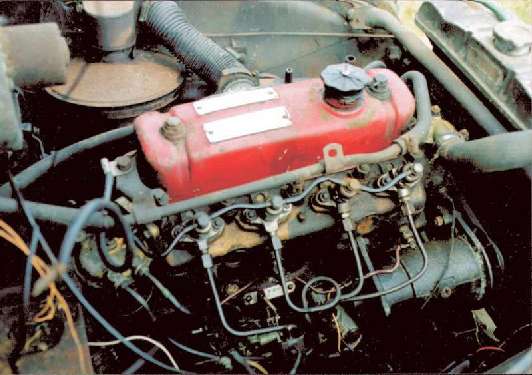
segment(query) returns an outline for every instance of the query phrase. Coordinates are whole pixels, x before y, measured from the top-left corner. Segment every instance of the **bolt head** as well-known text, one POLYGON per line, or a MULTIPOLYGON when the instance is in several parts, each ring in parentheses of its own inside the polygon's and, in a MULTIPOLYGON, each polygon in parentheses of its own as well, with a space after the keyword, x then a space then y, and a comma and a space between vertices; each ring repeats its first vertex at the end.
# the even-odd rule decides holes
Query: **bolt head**
POLYGON ((414 163, 413 168, 414 172, 417 174, 422 174, 424 169, 423 165, 420 163, 414 163))
POLYGON ((181 125, 182 123, 179 117, 175 116, 170 116, 165 122, 165 123, 167 126, 176 127, 181 125))
POLYGON ((274 210, 281 209, 283 205, 283 200, 281 196, 277 195, 276 195, 272 197, 271 201, 271 205, 274 210))
POLYGON ((196 216, 196 221, 199 227, 202 228, 207 228, 210 223, 210 220, 208 215, 204 212, 199 212, 196 216))
POLYGON ((125 155, 116 158, 116 164, 117 168, 121 171, 125 171, 129 169, 131 167, 132 163, 132 162, 131 158, 125 155))

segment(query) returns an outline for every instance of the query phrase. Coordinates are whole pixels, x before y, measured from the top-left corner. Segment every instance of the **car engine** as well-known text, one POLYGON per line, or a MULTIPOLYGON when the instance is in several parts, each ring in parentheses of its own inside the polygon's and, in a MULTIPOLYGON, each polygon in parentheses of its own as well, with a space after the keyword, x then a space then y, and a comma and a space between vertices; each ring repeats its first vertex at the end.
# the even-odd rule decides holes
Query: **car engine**
POLYGON ((532 139, 530 71, 532 28, 493 1, 424 1, 415 18, 429 39, 424 40, 398 19, 398 4, 393 1, 54 1, 46 2, 0 2, 0 91, 0 153, 3 172, 0 189, 1 280, 0 369, 2 373, 241 373, 532 372, 530 287, 532 139))

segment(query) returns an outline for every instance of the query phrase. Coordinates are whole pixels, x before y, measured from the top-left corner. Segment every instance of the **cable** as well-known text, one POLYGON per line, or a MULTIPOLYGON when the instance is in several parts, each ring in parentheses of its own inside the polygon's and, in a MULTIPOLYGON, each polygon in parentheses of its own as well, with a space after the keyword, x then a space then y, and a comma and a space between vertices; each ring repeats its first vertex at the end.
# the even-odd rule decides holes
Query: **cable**
POLYGON ((409 174, 409 172, 403 172, 399 174, 399 175, 383 186, 378 188, 373 188, 368 186, 362 185, 360 186, 360 190, 370 193, 380 193, 390 189, 403 179, 407 177, 409 174))
POLYGON ((214 297, 214 301, 222 324, 227 331, 233 335, 243 337, 262 334, 267 333, 280 331, 289 328, 290 326, 285 325, 274 327, 263 328, 259 329, 255 329, 243 331, 237 330, 231 327, 228 323, 223 310, 218 292, 216 286, 215 280, 212 267, 206 267, 209 282, 214 297))
POLYGON ((261 364, 256 361, 248 359, 246 359, 248 364, 252 367, 258 370, 264 375, 268 375, 269 373, 261 364))
POLYGON ((83 294, 77 287, 74 281, 65 273, 63 276, 63 280, 77 299, 78 299, 83 306, 98 322, 102 327, 118 340, 122 341, 125 346, 145 360, 168 371, 175 372, 180 372, 174 367, 169 366, 143 351, 129 341, 112 325, 93 307, 83 294))
POLYGON ((183 229, 182 231, 178 233, 170 245, 161 255, 161 257, 166 257, 174 248, 177 244, 184 236, 185 235, 191 231, 196 228, 196 224, 191 224, 183 229))
MULTIPOLYGON (((123 371, 122 374, 133 374, 137 372, 146 362, 147 361, 142 358, 138 358, 134 363, 123 371)), ((152 356, 160 349, 156 346, 154 346, 146 353, 152 356)))
POLYGON ((229 353, 235 360, 235 361, 243 366, 246 370, 248 374, 255 374, 255 373, 251 368, 248 362, 248 360, 235 350, 230 350, 229 353))
POLYGON ((383 274, 392 273, 399 268, 400 264, 400 253, 401 247, 402 246, 398 245, 395 250, 396 259, 394 264, 393 266, 389 268, 385 268, 367 273, 364 277, 366 279, 372 277, 376 275, 383 274))
POLYGON ((66 267, 69 264, 70 258, 79 234, 84 227, 86 222, 93 213, 103 209, 106 209, 120 225, 125 235, 127 245, 124 263, 120 268, 131 268, 133 257, 134 242, 133 233, 130 227, 125 221, 118 206, 114 203, 104 200, 106 199, 98 198, 89 202, 82 207, 79 214, 73 222, 69 225, 62 242, 59 257, 59 263, 62 267, 66 267))
MULTIPOLYGON (((42 279, 51 281, 44 284, 50 289, 51 294, 57 295, 58 304, 63 310, 67 319, 67 323, 70 329, 72 337, 78 348, 78 354, 80 357, 80 366, 82 369, 82 373, 86 373, 82 347, 79 338, 75 329, 68 305, 55 286, 54 277, 49 276, 52 271, 41 261, 46 267, 39 272, 42 279)), ((113 326, 94 308, 77 287, 76 283, 64 272, 63 277, 64 282, 78 300, 83 306, 100 324, 106 330, 112 335, 118 339, 124 339, 124 336, 113 326)), ((154 358, 153 356, 146 353, 130 342, 125 341, 124 345, 145 360, 166 370, 176 372, 175 368, 168 366, 154 358)), ((39 230, 36 234, 39 236, 42 247, 56 268, 60 270, 61 268, 48 243, 39 230)), ((0 219, 0 226, 7 232, 15 233, 13 229, 0 219)), ((30 211, 28 212, 28 220, 35 221, 30 211)), ((26 251, 22 247, 18 247, 27 254, 29 254, 29 250, 26 245, 26 251)), ((37 256, 33 259, 40 259, 37 256)), ((38 223, 35 227, 39 228, 38 223)), ((0 236, 3 234, 0 230, 0 236)), ((25 246, 22 240, 22 246, 25 246)))
POLYGON ((223 358, 220 356, 208 353, 191 348, 183 344, 178 342, 171 338, 167 338, 173 345, 182 350, 194 355, 212 360, 219 361, 223 358))
POLYGON ((318 282, 323 282, 323 281, 331 283, 333 286, 332 290, 336 293, 333 301, 336 299, 340 300, 341 299, 336 297, 341 296, 341 288, 339 284, 333 279, 329 277, 325 276, 318 276, 309 280, 305 285, 302 290, 302 297, 303 307, 302 309, 294 305, 297 308, 303 310, 302 312, 308 313, 316 311, 322 311, 323 306, 328 306, 327 309, 334 306, 331 302, 325 305, 320 306, 316 306, 312 308, 308 308, 308 301, 307 296, 308 292, 312 285, 318 282), (321 309, 312 311, 310 310, 315 308, 318 307, 321 309))
POLYGON ((359 280, 357 286, 350 292, 346 294, 342 295, 341 299, 344 300, 351 298, 359 294, 363 287, 365 279, 363 275, 363 271, 361 259, 358 247, 357 247, 352 231, 348 230, 347 232, 351 247, 354 254, 356 263, 359 280))
POLYGON ((32 218, 28 213, 28 209, 24 199, 20 191, 16 185, 10 170, 8 170, 7 174, 10 186, 15 195, 18 204, 33 230, 30 246, 30 250, 25 263, 23 286, 23 305, 26 312, 29 308, 32 271, 32 264, 33 258, 36 254, 38 245, 39 231, 38 227, 32 218))
POLYGON ((297 356, 294 364, 292 368, 289 373, 291 375, 295 375, 301 362, 302 358, 303 355, 302 350, 298 350, 297 356))
POLYGON ((103 264, 112 271, 118 273, 122 273, 126 271, 131 267, 130 262, 128 262, 127 255, 129 253, 126 248, 126 257, 123 263, 118 265, 109 260, 109 259, 105 253, 109 253, 107 243, 107 238, 105 232, 99 232, 99 237, 98 242, 96 247, 100 258, 103 264))
MULTIPOLYGON (((342 294, 340 285, 334 279, 324 276, 319 276, 312 279, 304 286, 306 287, 310 284, 320 281, 326 281, 332 284, 335 289, 335 295, 333 299, 327 303, 321 306, 305 307, 301 308, 293 303, 290 297, 284 269, 282 263, 282 258, 280 252, 280 240, 274 235, 272 235, 272 241, 275 259, 285 299, 290 308, 298 312, 304 313, 308 313, 322 311, 333 307, 340 301, 342 294)), ((308 289, 303 288, 306 292, 308 289)))
POLYGON ((167 299, 178 309, 184 313, 190 315, 191 313, 189 309, 179 302, 173 294, 154 276, 149 272, 145 272, 145 275, 150 279, 163 295, 166 299, 167 299))
POLYGON ((158 341, 146 336, 140 335, 132 335, 124 338, 110 341, 102 342, 88 342, 87 345, 94 347, 102 347, 111 346, 119 344, 123 344, 130 341, 145 341, 150 343, 156 346, 163 352, 164 352, 167 357, 172 365, 177 371, 181 371, 180 368, 167 348, 163 344, 158 341))
POLYGON ((333 313, 332 312, 332 317, 337 333, 337 350, 339 354, 341 351, 341 347, 342 335, 340 327, 337 319, 335 314, 333 313))
POLYGON ((416 241, 421 253, 423 261, 421 270, 412 278, 393 287, 389 289, 383 291, 371 293, 363 295, 358 295, 350 299, 350 301, 357 301, 380 297, 397 291, 407 286, 412 284, 424 275, 428 267, 428 256, 426 250, 419 234, 415 225, 410 207, 407 202, 405 205, 409 224, 414 235, 416 241))
POLYGON ((446 198, 448 198, 451 203, 452 207, 452 212, 451 235, 451 247, 443 269, 436 283, 432 289, 429 295, 424 302, 420 309, 424 309, 425 307, 435 295, 440 285, 448 270, 450 264, 450 260, 453 254, 455 241, 456 215, 456 211, 454 201, 449 195, 445 194, 446 198))
MULTIPOLYGON (((34 322, 39 322, 52 319, 55 314, 55 305, 53 301, 55 300, 64 313, 67 325, 78 352, 81 373, 88 373, 83 348, 77 331, 74 322, 71 311, 63 296, 56 287, 55 283, 49 284, 50 295, 45 306, 51 309, 49 314, 42 316, 43 310, 34 318, 34 322)), ((30 253, 30 250, 19 235, 7 223, 0 219, 0 236, 12 244, 20 250, 28 257, 30 253)), ((48 266, 40 257, 35 255, 32 259, 32 264, 41 277, 50 271, 48 266)))
MULTIPOLYGON (((140 294, 130 287, 129 286, 125 286, 123 287, 148 313, 153 322, 154 320, 155 322, 156 318, 155 316, 152 312, 147 301, 140 294)), ((134 312, 138 311, 138 309, 134 311, 134 312)))

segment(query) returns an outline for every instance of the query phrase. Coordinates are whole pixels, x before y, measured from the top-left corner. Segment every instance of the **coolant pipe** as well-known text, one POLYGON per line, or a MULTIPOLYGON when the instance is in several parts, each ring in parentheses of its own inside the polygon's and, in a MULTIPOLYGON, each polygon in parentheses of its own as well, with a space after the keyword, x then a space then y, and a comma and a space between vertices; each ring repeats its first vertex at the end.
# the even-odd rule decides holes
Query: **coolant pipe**
POLYGON ((532 130, 525 130, 495 135, 475 140, 469 141, 448 142, 443 144, 440 148, 439 152, 440 156, 446 159, 458 162, 464 162, 470 164, 479 171, 486 172, 490 172, 503 171, 528 167, 532 165, 532 130))
MULTIPOLYGON (((429 94, 427 82, 424 75, 417 71, 410 71, 403 74, 401 77, 404 81, 411 81, 413 85, 413 90, 415 94, 416 106, 416 115, 417 119, 416 124, 413 128, 400 137, 407 139, 407 143, 417 149, 419 145, 425 141, 430 131, 432 119, 430 95, 429 94)), ((416 152, 419 150, 413 150, 416 152)))
POLYGON ((409 53, 419 61, 461 105, 486 132, 491 135, 507 132, 504 127, 475 95, 451 70, 414 32, 410 30, 390 13, 381 9, 374 7, 366 8, 365 19, 366 25, 373 28, 381 28, 393 34, 402 45, 407 49, 409 53))
POLYGON ((204 35, 189 23, 183 11, 175 1, 155 1, 149 6, 145 22, 152 33, 161 39, 164 45, 170 49, 184 64, 210 85, 217 87, 218 91, 225 91, 256 86, 256 82, 249 71, 236 58, 213 41, 204 35))

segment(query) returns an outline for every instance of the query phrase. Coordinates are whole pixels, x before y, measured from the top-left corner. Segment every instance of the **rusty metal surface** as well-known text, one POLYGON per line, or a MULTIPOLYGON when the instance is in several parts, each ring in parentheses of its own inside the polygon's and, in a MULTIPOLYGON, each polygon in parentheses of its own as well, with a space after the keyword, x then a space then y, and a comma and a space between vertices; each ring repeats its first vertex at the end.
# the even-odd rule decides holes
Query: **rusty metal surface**
MULTIPOLYGON (((21 357, 17 362, 19 373, 26 374, 33 373, 57 375, 63 375, 80 374, 80 365, 77 347, 71 337, 68 329, 66 325, 63 334, 59 343, 54 347, 48 350, 21 357)), ((78 318, 75 323, 83 348, 85 361, 89 373, 94 373, 91 362, 90 352, 87 343, 87 339, 85 323, 82 314, 79 314, 78 318)))
POLYGON ((78 58, 73 60, 67 70, 67 84, 47 88, 47 92, 58 99, 70 103, 87 107, 102 108, 112 108, 138 105, 159 99, 175 92, 181 83, 182 79, 174 58, 159 54, 148 52, 141 52, 132 60, 127 62, 107 63, 90 63, 78 58))
MULTIPOLYGON (((497 47, 495 35, 501 24, 495 15, 483 6, 474 2, 433 1, 424 3, 416 16, 416 23, 427 35, 479 89, 516 128, 521 129, 532 128, 531 106, 532 90, 530 83, 532 79, 532 51, 529 46, 523 54, 513 55, 501 52, 497 47)), ((528 25, 528 39, 532 38, 532 28, 528 25)), ((514 33, 512 39, 519 40, 524 37, 514 33)), ((524 33, 527 33, 525 24, 524 33)))

